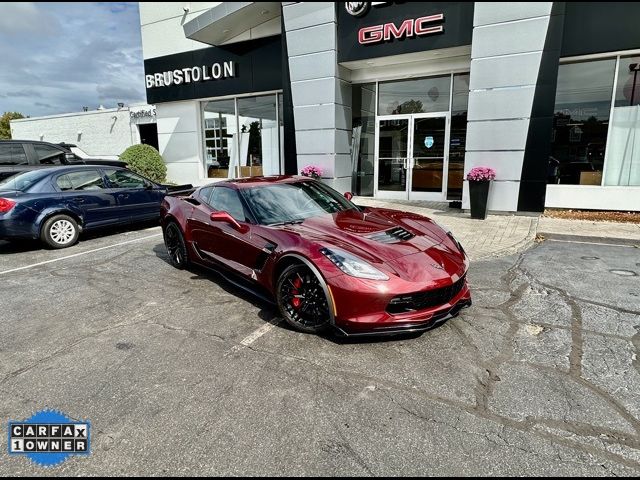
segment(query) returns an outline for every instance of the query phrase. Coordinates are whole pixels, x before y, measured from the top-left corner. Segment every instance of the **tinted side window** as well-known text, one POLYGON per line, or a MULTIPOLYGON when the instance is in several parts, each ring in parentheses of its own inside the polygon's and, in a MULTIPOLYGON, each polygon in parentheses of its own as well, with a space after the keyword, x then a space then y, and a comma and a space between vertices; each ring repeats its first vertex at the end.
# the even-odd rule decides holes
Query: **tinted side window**
POLYGON ((203 201, 208 204, 210 203, 210 196, 212 192, 213 188, 214 187, 205 187, 200 190, 199 195, 201 201, 203 201))
POLYGON ((85 171, 73 172, 59 176, 56 180, 57 186, 63 191, 67 191, 71 190, 75 191, 94 190, 106 189, 102 176, 98 170, 83 170, 85 171))
POLYGON ((113 170, 105 170, 106 175, 110 184, 115 188, 144 188, 148 184, 145 179, 131 172, 124 170, 113 170))
POLYGON ((0 165, 27 165, 28 162, 23 146, 19 144, 0 144, 0 165))
POLYGON ((239 197, 235 190, 225 187, 215 187, 211 196, 210 205, 215 209, 221 211, 225 211, 238 221, 246 222, 246 218, 243 206, 239 197))
POLYGON ((34 148, 36 153, 37 158, 40 164, 47 165, 61 165, 65 154, 60 150, 56 148, 46 145, 34 144, 34 148))

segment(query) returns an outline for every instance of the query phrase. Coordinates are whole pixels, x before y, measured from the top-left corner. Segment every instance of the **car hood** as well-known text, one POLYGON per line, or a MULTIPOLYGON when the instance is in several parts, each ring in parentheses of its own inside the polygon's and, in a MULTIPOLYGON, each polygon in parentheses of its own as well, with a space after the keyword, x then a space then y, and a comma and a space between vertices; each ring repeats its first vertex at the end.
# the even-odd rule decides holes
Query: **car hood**
POLYGON ((387 209, 367 208, 362 211, 351 210, 309 218, 298 224, 288 225, 281 227, 291 233, 296 232, 307 240, 330 249, 334 247, 347 251, 367 261, 376 267, 410 281, 429 282, 434 280, 458 277, 466 270, 466 259, 445 231, 427 217, 411 213, 387 209))

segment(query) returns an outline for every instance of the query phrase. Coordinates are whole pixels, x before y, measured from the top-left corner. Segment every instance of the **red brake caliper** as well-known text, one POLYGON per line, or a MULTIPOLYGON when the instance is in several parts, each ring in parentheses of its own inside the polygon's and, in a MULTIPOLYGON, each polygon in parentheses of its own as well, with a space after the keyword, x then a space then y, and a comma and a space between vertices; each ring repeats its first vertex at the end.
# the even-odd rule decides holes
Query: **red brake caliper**
MULTIPOLYGON (((293 282, 294 289, 292 290, 292 294, 295 295, 299 295, 299 290, 302 285, 302 281, 298 276, 293 282)), ((292 306, 296 309, 300 307, 302 303, 300 298, 294 297, 293 297, 291 301, 292 306)))

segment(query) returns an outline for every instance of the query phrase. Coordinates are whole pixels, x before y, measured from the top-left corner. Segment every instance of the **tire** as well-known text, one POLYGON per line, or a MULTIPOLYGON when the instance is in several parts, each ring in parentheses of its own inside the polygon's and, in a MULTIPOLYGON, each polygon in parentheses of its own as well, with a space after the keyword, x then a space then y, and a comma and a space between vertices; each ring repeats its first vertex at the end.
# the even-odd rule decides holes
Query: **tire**
POLYGON ((58 249, 66 248, 75 244, 78 239, 80 231, 77 221, 69 215, 60 214, 53 216, 45 221, 41 229, 41 240, 51 248, 58 249))
POLYGON ((278 278, 276 295, 279 310, 284 319, 294 328, 304 333, 319 333, 327 329, 330 324, 330 318, 329 301, 323 288, 323 280, 319 278, 304 264, 293 264, 286 268, 278 278))
POLYGON ((163 232, 164 241, 171 264, 176 268, 181 270, 187 268, 189 265, 189 259, 185 241, 182 233, 177 223, 171 221, 164 227, 163 232))

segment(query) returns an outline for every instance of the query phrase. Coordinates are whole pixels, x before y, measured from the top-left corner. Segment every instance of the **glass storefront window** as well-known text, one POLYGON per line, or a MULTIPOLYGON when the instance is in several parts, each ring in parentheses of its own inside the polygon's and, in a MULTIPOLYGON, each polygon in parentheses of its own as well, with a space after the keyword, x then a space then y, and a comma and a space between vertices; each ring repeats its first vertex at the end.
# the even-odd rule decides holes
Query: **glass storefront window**
POLYGON ((470 73, 463 73, 461 74, 455 74, 453 78, 453 87, 451 113, 451 119, 447 189, 447 200, 456 201, 462 201, 462 196, 467 127, 467 116, 469 93, 470 73))
POLYGON ((279 134, 277 122, 277 99, 275 95, 268 95, 264 96, 238 98, 238 116, 240 132, 239 136, 240 150, 240 164, 237 176, 241 177, 279 174, 280 165, 279 142, 279 134))
POLYGON ((230 169, 232 170, 237 164, 237 128, 234 99, 207 102, 204 107, 205 164, 207 177, 212 178, 228 178, 230 169))
POLYGON ((612 116, 607 150, 607 157, 605 169, 604 185, 619 186, 640 186, 640 56, 631 56, 629 57, 621 57, 619 61, 614 108, 612 116))
POLYGON ((449 110, 451 75, 444 76, 379 83, 379 100, 378 115, 409 114, 435 112, 444 112, 449 110))
POLYGON ((352 173, 352 191, 357 195, 372 196, 374 192, 375 131, 375 116, 376 86, 373 82, 368 84, 357 84, 352 86, 352 147, 351 151, 352 173))
POLYGON ((280 173, 282 153, 281 142, 282 135, 281 94, 270 94, 211 101, 203 103, 203 122, 205 145, 205 163, 207 178, 233 178, 266 175, 275 175, 280 173), (278 125, 278 112, 280 112, 280 125, 278 125))
POLYGON ((616 59, 611 59, 600 60, 563 64, 559 66, 552 139, 551 156, 549 160, 548 183, 561 184, 601 185, 605 155, 616 59))
POLYGON ((640 55, 636 56, 621 57, 618 69, 618 76, 616 84, 616 90, 615 107, 635 106, 640 105, 640 55))

